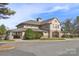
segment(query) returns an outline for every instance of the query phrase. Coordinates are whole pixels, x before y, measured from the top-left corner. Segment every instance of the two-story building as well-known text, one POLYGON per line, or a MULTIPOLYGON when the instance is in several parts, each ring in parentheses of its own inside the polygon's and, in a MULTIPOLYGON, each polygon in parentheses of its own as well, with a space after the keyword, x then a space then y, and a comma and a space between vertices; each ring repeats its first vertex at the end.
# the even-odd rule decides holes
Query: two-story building
POLYGON ((9 30, 9 37, 8 35, 9 39, 22 39, 26 30, 29 28, 30 28, 34 31, 42 32, 43 33, 43 37, 41 38, 48 38, 57 37, 61 37, 61 25, 59 20, 57 19, 59 18, 52 18, 47 20, 43 20, 40 18, 35 19, 37 20, 29 20, 21 23, 16 26, 18 28, 16 29, 9 30))

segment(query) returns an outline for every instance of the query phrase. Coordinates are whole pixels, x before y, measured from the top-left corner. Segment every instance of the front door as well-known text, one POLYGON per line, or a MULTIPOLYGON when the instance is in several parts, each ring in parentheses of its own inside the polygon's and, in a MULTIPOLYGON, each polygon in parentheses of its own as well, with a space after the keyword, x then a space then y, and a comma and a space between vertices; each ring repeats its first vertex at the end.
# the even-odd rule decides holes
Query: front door
POLYGON ((13 38, 16 39, 21 39, 22 33, 20 32, 16 32, 14 33, 13 34, 13 38))
POLYGON ((52 32, 52 37, 59 37, 59 32, 55 31, 56 32, 52 32))

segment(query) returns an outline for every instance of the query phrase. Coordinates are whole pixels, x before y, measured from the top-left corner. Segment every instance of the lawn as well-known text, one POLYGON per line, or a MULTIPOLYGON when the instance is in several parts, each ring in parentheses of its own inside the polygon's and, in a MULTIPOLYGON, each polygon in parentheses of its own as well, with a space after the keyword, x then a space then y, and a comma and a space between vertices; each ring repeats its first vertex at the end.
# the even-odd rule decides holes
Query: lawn
POLYGON ((53 37, 55 38, 42 38, 39 40, 66 40, 63 38, 59 38, 53 37))
POLYGON ((0 42, 15 42, 15 40, 0 40, 0 42))
POLYGON ((34 39, 24 39, 27 40, 65 40, 65 38, 59 38, 53 37, 55 38, 46 38, 34 39))

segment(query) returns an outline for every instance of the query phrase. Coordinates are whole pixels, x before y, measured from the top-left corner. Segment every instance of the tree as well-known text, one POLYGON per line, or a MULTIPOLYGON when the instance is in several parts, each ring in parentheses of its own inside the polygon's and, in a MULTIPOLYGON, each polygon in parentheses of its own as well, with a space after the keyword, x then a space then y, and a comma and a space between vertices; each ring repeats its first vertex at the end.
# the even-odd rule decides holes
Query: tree
POLYGON ((72 33, 73 28, 72 25, 71 21, 72 20, 68 19, 63 23, 63 29, 65 30, 62 30, 66 33, 72 33))
POLYGON ((27 29, 25 32, 24 39, 23 37, 24 40, 31 39, 40 39, 41 37, 42 35, 43 37, 43 33, 42 32, 38 32, 34 31, 31 29, 27 29))
POLYGON ((79 24, 79 16, 77 16, 76 19, 76 23, 79 24))
POLYGON ((41 32, 35 32, 35 39, 40 39, 43 35, 43 33, 41 32))
POLYGON ((24 40, 29 39, 34 39, 35 36, 33 31, 31 30, 33 29, 28 29, 25 31, 24 40))
POLYGON ((76 20, 74 20, 72 24, 72 27, 73 31, 72 31, 74 35, 76 32, 76 20))
POLYGON ((6 30, 7 32, 5 25, 1 25, 0 28, 0 35, 2 35, 6 34, 6 30))
POLYGON ((16 12, 15 11, 10 9, 11 8, 9 8, 5 6, 9 4, 7 3, 0 3, 0 19, 6 19, 10 17, 8 16, 14 15, 16 12))
POLYGON ((73 23, 72 24, 71 19, 67 19, 63 24, 62 28, 63 28, 64 35, 61 37, 73 37, 73 28, 74 30, 73 23))
POLYGON ((75 26, 76 30, 76 33, 79 33, 79 16, 77 16, 76 19, 76 28, 75 26))

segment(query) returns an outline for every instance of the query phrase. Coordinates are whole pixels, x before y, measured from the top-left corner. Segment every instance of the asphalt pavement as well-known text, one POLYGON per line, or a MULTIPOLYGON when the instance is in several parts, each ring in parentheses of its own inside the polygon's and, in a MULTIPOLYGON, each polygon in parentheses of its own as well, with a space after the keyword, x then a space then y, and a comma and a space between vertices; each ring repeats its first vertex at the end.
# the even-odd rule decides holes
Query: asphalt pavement
POLYGON ((0 56, 79 56, 79 40, 69 40, 67 41, 59 41, 45 42, 33 42, 35 41, 31 42, 22 42, 10 43, 7 44, 11 44, 15 46, 16 48, 11 50, 5 51, 0 51, 0 56))

